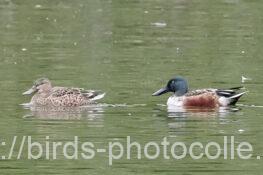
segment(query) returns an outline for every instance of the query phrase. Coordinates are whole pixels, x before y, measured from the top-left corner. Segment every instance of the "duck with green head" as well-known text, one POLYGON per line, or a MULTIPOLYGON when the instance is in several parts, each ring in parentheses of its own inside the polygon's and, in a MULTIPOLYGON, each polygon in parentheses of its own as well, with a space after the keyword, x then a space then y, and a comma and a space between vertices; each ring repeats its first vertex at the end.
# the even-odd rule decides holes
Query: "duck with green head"
POLYGON ((167 103, 168 106, 176 106, 185 107, 189 106, 198 107, 217 107, 224 106, 235 105, 236 103, 242 95, 246 93, 247 92, 242 92, 238 93, 238 91, 243 87, 238 87, 227 89, 216 89, 212 88, 200 89, 189 91, 188 88, 188 84, 186 80, 182 77, 181 76, 177 76, 174 78, 169 80, 166 86, 164 87, 152 94, 154 96, 158 96, 168 92, 172 92, 173 94, 172 96, 168 98, 167 103))

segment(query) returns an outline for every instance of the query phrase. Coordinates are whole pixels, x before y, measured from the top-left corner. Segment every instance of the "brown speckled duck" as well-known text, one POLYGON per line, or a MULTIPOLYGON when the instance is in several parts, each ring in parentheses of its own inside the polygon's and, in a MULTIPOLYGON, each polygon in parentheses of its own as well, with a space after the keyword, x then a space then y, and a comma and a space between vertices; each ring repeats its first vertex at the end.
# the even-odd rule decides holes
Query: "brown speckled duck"
POLYGON ((98 91, 91 90, 87 90, 80 88, 58 87, 52 87, 50 80, 46 78, 40 78, 35 81, 33 85, 30 89, 23 93, 23 95, 29 95, 35 93, 30 102, 30 105, 37 106, 57 106, 70 107, 74 107, 83 106, 95 103, 95 101, 104 97, 105 93, 98 91))

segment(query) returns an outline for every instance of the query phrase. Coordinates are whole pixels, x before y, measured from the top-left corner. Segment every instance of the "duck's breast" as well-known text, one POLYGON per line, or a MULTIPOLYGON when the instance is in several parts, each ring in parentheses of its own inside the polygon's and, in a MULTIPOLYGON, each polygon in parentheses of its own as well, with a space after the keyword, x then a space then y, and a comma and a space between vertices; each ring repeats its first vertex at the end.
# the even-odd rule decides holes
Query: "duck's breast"
POLYGON ((168 98, 167 102, 167 106, 176 106, 180 107, 183 106, 184 97, 180 97, 172 96, 168 98))

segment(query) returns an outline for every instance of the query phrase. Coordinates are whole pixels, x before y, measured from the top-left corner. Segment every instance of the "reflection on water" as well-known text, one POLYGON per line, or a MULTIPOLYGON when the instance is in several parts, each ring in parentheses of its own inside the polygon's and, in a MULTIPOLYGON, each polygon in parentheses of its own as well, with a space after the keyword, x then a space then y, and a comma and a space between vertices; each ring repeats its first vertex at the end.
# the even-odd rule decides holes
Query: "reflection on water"
POLYGON ((187 127, 188 124, 189 126, 189 122, 193 121, 197 122, 198 121, 203 122, 208 121, 215 120, 220 124, 224 124, 228 122, 229 120, 228 116, 229 117, 239 114, 242 110, 242 109, 235 106, 224 107, 212 108, 189 107, 182 107, 178 106, 170 105, 167 106, 162 104, 158 104, 158 108, 154 110, 159 113, 162 112, 162 113, 166 113, 166 117, 168 118, 168 127, 171 129, 176 130, 178 129, 187 127))
MULTIPOLYGON (((24 103, 20 105, 25 109, 30 111, 30 113, 25 115, 23 118, 34 118, 48 120, 102 120, 103 118, 103 114, 106 108, 116 108, 114 109, 118 110, 121 108, 127 109, 132 108, 143 107, 147 105, 145 104, 111 104, 101 103, 91 104, 86 106, 76 107, 64 107, 58 106, 60 107, 50 106, 33 106, 29 103, 24 103)), ((131 112, 127 114, 131 115, 131 112)))
POLYGON ((33 117, 38 119, 51 120, 99 120, 103 120, 103 115, 104 111, 103 106, 95 104, 93 105, 86 106, 80 107, 70 107, 72 108, 66 107, 62 107, 42 106, 24 106, 25 109, 30 109, 31 113, 24 116, 24 118, 31 118, 33 117))
POLYGON ((225 117, 231 113, 232 112, 236 112, 240 110, 239 108, 233 107, 224 107, 212 108, 188 107, 170 106, 172 105, 168 106, 167 105, 168 117, 174 118, 172 117, 200 117, 198 118, 206 117, 204 118, 211 117, 225 117))

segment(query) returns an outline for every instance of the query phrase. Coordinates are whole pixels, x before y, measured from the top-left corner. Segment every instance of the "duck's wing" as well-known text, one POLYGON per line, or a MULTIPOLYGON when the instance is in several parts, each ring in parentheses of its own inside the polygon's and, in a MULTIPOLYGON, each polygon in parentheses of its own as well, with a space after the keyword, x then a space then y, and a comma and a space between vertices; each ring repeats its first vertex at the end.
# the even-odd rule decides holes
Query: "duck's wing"
POLYGON ((193 90, 187 93, 186 96, 195 96, 207 93, 215 93, 215 95, 226 97, 231 97, 239 93, 237 92, 245 87, 239 86, 239 87, 235 87, 226 89, 216 89, 212 88, 202 89, 193 90))
POLYGON ((215 93, 217 89, 214 89, 211 88, 207 89, 199 89, 190 91, 184 95, 190 97, 191 96, 195 96, 207 93, 215 93))
POLYGON ((105 93, 104 93, 100 91, 92 90, 88 90, 81 88, 76 88, 58 87, 54 87, 52 91, 52 96, 55 97, 59 97, 71 95, 78 97, 80 96, 85 99, 90 100, 96 100, 100 99, 104 97, 105 93))
POLYGON ((229 97, 231 97, 239 93, 237 92, 243 88, 245 87, 239 86, 239 87, 235 87, 227 89, 216 89, 216 92, 218 96, 229 97))

